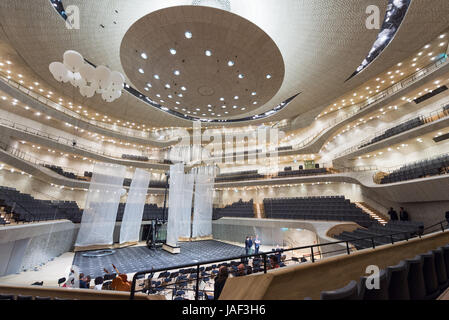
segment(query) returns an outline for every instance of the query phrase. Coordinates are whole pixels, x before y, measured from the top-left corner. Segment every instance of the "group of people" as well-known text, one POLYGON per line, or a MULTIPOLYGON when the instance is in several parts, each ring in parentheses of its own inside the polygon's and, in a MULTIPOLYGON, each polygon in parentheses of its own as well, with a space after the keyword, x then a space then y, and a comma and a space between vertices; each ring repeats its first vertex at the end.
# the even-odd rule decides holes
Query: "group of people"
POLYGON ((402 207, 400 207, 399 217, 398 214, 392 207, 391 207, 387 214, 390 216, 390 220, 395 221, 399 221, 397 220, 404 221, 409 221, 409 216, 407 211, 402 207))
POLYGON ((68 278, 61 287, 101 290, 131 291, 131 283, 127 279, 127 275, 119 273, 115 266, 113 266, 117 274, 113 274, 109 272, 106 268, 102 269, 107 273, 103 277, 99 276, 94 279, 94 286, 90 286, 92 280, 90 275, 85 276, 84 273, 79 273, 78 277, 78 281, 75 281, 77 274, 72 268, 68 278))
MULTIPOLYGON (((227 280, 229 276, 238 277, 253 274, 253 267, 255 272, 261 271, 263 266, 263 260, 260 256, 252 258, 252 267, 249 263, 249 259, 244 260, 237 266, 237 270, 234 272, 230 272, 228 266, 221 266, 218 271, 218 273, 214 280, 214 299, 217 300, 218 299, 227 280)), ((283 262, 286 258, 286 256, 282 255, 283 251, 277 244, 276 248, 272 249, 273 254, 268 255, 269 263, 267 263, 267 269, 275 269, 279 268, 284 265, 283 262)), ((246 252, 251 252, 252 243, 250 242, 255 242, 257 254, 260 246, 260 241, 257 236, 254 241, 248 236, 245 241, 245 247, 248 251, 246 252)))
POLYGON ((256 235, 254 239, 253 236, 246 236, 245 243, 245 251, 246 255, 257 254, 259 253, 260 247, 261 242, 257 235, 256 235), (254 247, 254 253, 253 250, 253 245, 254 247))
POLYGON ((91 278, 88 274, 86 277, 83 273, 80 273, 78 278, 78 282, 77 284, 75 280, 76 276, 75 273, 72 269, 67 280, 62 286, 62 287, 71 288, 82 288, 87 289, 102 290, 103 283, 104 281, 103 277, 96 277, 94 280, 94 285, 95 286, 91 287, 91 278))

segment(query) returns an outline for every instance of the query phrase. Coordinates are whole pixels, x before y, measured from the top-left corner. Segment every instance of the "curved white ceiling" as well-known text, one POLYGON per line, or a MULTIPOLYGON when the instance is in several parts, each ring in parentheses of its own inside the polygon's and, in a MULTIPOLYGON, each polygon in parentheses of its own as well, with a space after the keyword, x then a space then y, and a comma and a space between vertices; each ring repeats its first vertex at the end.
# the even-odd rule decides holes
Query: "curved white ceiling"
MULTIPOLYGON (((302 92, 291 104, 272 117, 254 123, 279 120, 299 116, 305 126, 328 104, 336 98, 410 55, 435 37, 449 25, 449 4, 448 0, 413 1, 403 25, 393 41, 376 61, 362 73, 345 83, 345 79, 354 71, 367 54, 376 38, 378 30, 369 30, 365 28, 366 9, 370 4, 379 6, 383 18, 388 0, 360 0, 356 1, 338 0, 326 1, 292 0, 273 1, 249 0, 242 1, 230 0, 231 11, 254 23, 270 36, 281 51, 285 64, 285 76, 283 84, 275 96, 252 113, 260 113, 273 107, 294 94, 302 92)), ((104 64, 115 70, 123 71, 120 61, 120 44, 125 33, 135 21, 153 11, 176 5, 190 5, 192 1, 140 0, 98 0, 92 1, 74 0, 70 2, 80 8, 81 26, 79 30, 66 30, 63 21, 47 0, 20 1, 1 0, 0 23, 10 43, 32 69, 56 89, 79 100, 81 96, 69 88, 54 81, 48 70, 49 63, 58 59, 65 50, 72 49, 81 53, 90 61, 98 65, 104 64)), ((154 126, 177 126, 190 125, 189 121, 182 120, 155 109, 127 94, 113 103, 104 103, 98 97, 80 101, 105 113, 128 120, 136 119, 154 126)))

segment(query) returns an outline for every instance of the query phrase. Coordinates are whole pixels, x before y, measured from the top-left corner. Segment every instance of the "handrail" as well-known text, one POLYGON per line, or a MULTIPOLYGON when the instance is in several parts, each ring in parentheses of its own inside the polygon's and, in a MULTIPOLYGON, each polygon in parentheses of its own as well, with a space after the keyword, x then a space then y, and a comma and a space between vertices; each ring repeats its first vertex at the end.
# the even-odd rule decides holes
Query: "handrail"
POLYGON ((0 79, 7 83, 13 87, 23 92, 29 96, 43 104, 78 120, 80 120, 101 128, 106 129, 118 133, 138 138, 152 138, 156 140, 158 139, 155 137, 151 137, 149 133, 141 132, 134 129, 130 129, 123 127, 112 125, 94 120, 89 119, 79 114, 61 106, 61 105, 34 92, 21 85, 10 79, 6 78, 2 75, 0 75, 0 79))
MULTIPOLYGON (((352 240, 344 240, 298 247, 287 249, 281 249, 277 252, 261 252, 257 254, 244 255, 232 257, 217 259, 201 262, 180 265, 167 268, 160 268, 141 271, 134 274, 131 287, 130 296, 130 300, 133 300, 135 295, 137 278, 146 274, 153 274, 157 272, 163 272, 168 270, 189 268, 190 267, 196 267, 197 271, 196 284, 196 292, 195 299, 198 299, 200 266, 202 265, 206 265, 233 260, 245 260, 249 258, 263 258, 264 266, 264 273, 267 273, 267 255, 271 255, 273 254, 299 250, 310 249, 311 253, 312 263, 315 263, 315 255, 314 248, 345 243, 347 254, 350 255, 349 243, 364 240, 371 240, 373 249, 375 249, 376 245, 374 239, 379 238, 391 237, 392 244, 395 243, 393 235, 406 235, 405 240, 396 241, 397 242, 407 241, 415 236, 413 236, 411 231, 404 231, 402 232, 397 232, 375 236, 351 239, 352 240)), ((441 227, 441 231, 445 232, 444 224, 449 225, 449 221, 443 220, 422 230, 418 234, 419 239, 426 231, 437 226, 441 227)), ((320 251, 319 254, 323 254, 320 251)))
MULTIPOLYGON (((417 160, 413 162, 400 165, 392 166, 393 167, 384 168, 381 170, 373 174, 373 181, 377 184, 381 184, 379 179, 376 178, 378 174, 383 173, 390 174, 399 169, 405 167, 414 166, 412 165, 418 164, 425 161, 430 161, 444 156, 449 157, 449 153, 445 153, 437 155, 434 156, 419 160, 417 160)), ((439 173, 441 174, 431 175, 434 176, 442 175, 445 173, 439 173)), ((402 182, 407 181, 409 180, 401 180, 396 182, 402 182)))
POLYGON ((337 157, 341 157, 374 144, 395 136, 402 133, 422 126, 426 124, 431 123, 438 120, 443 119, 449 116, 449 109, 444 110, 444 107, 448 105, 449 101, 442 104, 436 109, 424 115, 420 114, 415 115, 410 117, 403 121, 390 127, 377 132, 374 134, 358 143, 358 144, 346 149, 337 155, 337 157), (380 136, 390 129, 397 127, 413 119, 419 119, 423 122, 418 126, 414 127, 407 130, 390 136, 376 142, 372 142, 373 139, 380 136))
POLYGON ((369 99, 359 104, 353 106, 354 110, 339 117, 334 118, 329 121, 326 126, 320 129, 319 131, 305 139, 298 144, 294 145, 294 149, 302 148, 318 136, 324 131, 349 118, 355 115, 368 106, 386 99, 388 97, 395 93, 408 87, 412 84, 422 79, 426 75, 438 69, 449 62, 444 56, 435 62, 430 64, 422 69, 413 73, 413 74, 397 83, 391 86, 369 99))
MULTIPOLYGON (((46 165, 51 166, 55 164, 44 160, 41 160, 31 155, 30 155, 26 152, 12 146, 2 141, 0 141, 0 149, 1 149, 9 153, 14 156, 23 160, 40 166, 45 166, 46 165)), ((73 173, 79 176, 82 176, 79 171, 76 170, 71 168, 62 166, 57 166, 59 167, 64 170, 64 171, 73 173)))
MULTIPOLYGON (((78 149, 100 155, 114 158, 121 159, 122 155, 114 154, 103 151, 99 151, 98 149, 79 143, 74 139, 70 139, 63 137, 47 133, 43 131, 26 126, 12 121, 8 119, 0 118, 0 124, 11 128, 19 130, 23 132, 55 141, 60 144, 64 144, 76 149, 78 149)), ((143 161, 146 163, 159 164, 163 163, 158 159, 150 159, 147 161, 143 161)))

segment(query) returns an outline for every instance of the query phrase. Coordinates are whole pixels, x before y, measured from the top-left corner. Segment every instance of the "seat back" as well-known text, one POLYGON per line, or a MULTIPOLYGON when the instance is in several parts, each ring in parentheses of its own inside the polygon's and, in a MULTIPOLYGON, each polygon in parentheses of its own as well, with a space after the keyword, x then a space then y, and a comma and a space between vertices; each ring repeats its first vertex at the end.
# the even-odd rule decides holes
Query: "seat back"
POLYGON ((408 283, 408 273, 409 267, 407 262, 403 260, 398 265, 387 267, 390 274, 390 278, 389 287, 388 291, 390 300, 410 300, 409 288, 408 283))
POLYGON ((353 280, 349 282, 349 284, 342 288, 336 290, 328 291, 322 291, 321 294, 321 300, 357 300, 359 299, 358 294, 357 282, 353 280))
POLYGON ((365 276, 360 278, 360 289, 361 299, 366 300, 388 300, 389 298, 388 292, 389 286, 389 273, 388 269, 381 269, 378 276, 379 278, 379 288, 368 289, 366 283, 368 281, 370 281, 370 276, 365 276))
POLYGON ((430 251, 421 255, 423 258, 423 273, 426 290, 426 299, 431 300, 435 299, 439 294, 439 289, 438 282, 435 265, 435 258, 433 253, 434 252, 430 251))
POLYGON ((444 254, 442 248, 438 248, 438 249, 432 251, 435 257, 435 269, 438 281, 438 286, 439 284, 440 291, 442 291, 447 288, 448 283, 448 279, 447 275, 445 262, 444 258, 444 254))
POLYGON ((423 256, 416 256, 415 258, 405 260, 408 264, 408 283, 410 298, 412 300, 423 300, 426 295, 426 289, 424 280, 423 269, 423 256))

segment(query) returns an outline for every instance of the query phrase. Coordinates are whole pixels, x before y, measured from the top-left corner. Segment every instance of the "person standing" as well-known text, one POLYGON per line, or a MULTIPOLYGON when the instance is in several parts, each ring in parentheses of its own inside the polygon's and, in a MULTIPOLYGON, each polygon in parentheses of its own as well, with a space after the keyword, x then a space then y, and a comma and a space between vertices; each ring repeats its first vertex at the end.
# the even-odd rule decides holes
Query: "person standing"
POLYGON ((405 208, 401 207, 400 208, 400 220, 403 221, 408 221, 409 219, 408 212, 403 209, 405 208))
POLYGON ((253 240, 252 235, 249 239, 248 246, 249 244, 249 254, 253 254, 252 253, 253 240))
POLYGON ((255 253, 256 254, 258 254, 259 253, 260 245, 261 242, 259 238, 258 239, 258 235, 256 235, 256 237, 254 241, 255 253))
POLYGON ((391 207, 389 211, 388 212, 389 217, 390 215, 390 220, 395 221, 396 221, 398 220, 398 216, 396 211, 391 207))
POLYGON ((245 245, 245 251, 246 255, 249 255, 249 251, 250 247, 249 242, 250 244, 249 236, 246 236, 245 245))

